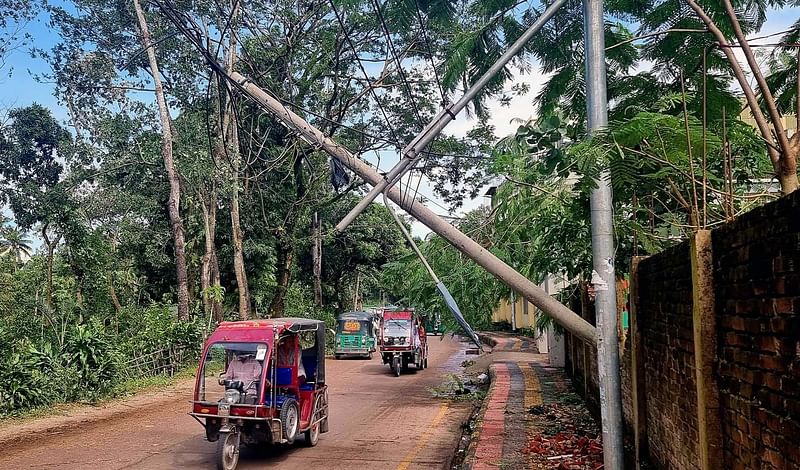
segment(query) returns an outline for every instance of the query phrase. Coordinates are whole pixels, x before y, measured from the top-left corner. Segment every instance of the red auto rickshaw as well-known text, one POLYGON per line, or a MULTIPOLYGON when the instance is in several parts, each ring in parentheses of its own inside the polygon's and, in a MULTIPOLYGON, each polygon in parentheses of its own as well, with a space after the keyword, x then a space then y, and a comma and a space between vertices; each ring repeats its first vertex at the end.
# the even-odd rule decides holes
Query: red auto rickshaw
POLYGON ((294 318, 279 319, 226 322, 221 323, 207 341, 198 370, 193 399, 191 415, 205 427, 206 437, 210 442, 217 442, 216 460, 218 470, 232 470, 238 465, 240 444, 293 444, 299 434, 304 433, 304 445, 316 446, 320 433, 328 432, 328 396, 325 381, 325 325, 322 321, 294 318))
POLYGON ((410 364, 414 364, 416 369, 425 369, 428 365, 428 347, 424 328, 413 308, 398 309, 386 308, 382 312, 380 334, 381 354, 384 364, 388 364, 395 376, 399 377, 402 370, 407 369, 410 364))

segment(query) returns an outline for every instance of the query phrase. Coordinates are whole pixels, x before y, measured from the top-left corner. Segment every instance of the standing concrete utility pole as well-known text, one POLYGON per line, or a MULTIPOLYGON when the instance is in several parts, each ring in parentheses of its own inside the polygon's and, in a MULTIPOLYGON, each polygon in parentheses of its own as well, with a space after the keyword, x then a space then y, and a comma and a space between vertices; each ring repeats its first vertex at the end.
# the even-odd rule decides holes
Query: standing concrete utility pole
MULTIPOLYGON (((603 171, 597 181, 597 188, 593 190, 590 197, 593 264, 592 282, 596 293, 595 305, 597 332, 598 367, 604 459, 604 468, 611 470, 624 468, 623 451, 622 408, 620 378, 614 257, 614 243, 612 195, 608 171, 603 171)), ((584 0, 584 28, 586 71, 587 130, 591 133, 607 125, 607 102, 603 0, 584 0)))
POLYGON ((554 0, 536 20, 470 88, 464 94, 457 102, 442 109, 426 127, 400 153, 401 159, 386 175, 337 225, 334 229, 341 232, 371 203, 388 187, 393 185, 424 156, 424 150, 456 116, 459 112, 465 108, 489 82, 492 78, 506 66, 523 48, 528 41, 538 32, 567 0, 554 0))
MULTIPOLYGON (((404 198, 397 187, 389 187, 386 195, 408 213, 446 240, 456 248, 503 282, 509 287, 522 295, 565 328, 583 341, 593 344, 597 341, 595 328, 574 312, 547 294, 535 284, 422 204, 410 198, 404 198)), ((238 72, 229 73, 222 71, 237 86, 290 129, 298 133, 305 140, 338 160, 366 182, 374 186, 384 179, 375 169, 324 134, 238 72)))

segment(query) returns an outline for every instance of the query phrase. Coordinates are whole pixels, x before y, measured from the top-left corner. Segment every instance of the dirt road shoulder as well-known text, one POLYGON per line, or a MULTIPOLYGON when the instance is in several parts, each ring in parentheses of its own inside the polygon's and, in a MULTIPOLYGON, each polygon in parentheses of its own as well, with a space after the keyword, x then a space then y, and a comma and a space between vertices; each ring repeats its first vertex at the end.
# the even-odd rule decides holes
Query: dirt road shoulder
POLYGON ((43 434, 59 434, 68 429, 72 431, 84 426, 112 418, 132 413, 144 407, 152 406, 167 402, 171 402, 181 397, 186 397, 188 411, 188 403, 194 383, 194 378, 185 378, 172 385, 162 389, 146 391, 130 396, 112 399, 95 405, 79 404, 64 404, 56 405, 34 416, 19 418, 11 418, 0 420, 0 445, 6 446, 43 434))

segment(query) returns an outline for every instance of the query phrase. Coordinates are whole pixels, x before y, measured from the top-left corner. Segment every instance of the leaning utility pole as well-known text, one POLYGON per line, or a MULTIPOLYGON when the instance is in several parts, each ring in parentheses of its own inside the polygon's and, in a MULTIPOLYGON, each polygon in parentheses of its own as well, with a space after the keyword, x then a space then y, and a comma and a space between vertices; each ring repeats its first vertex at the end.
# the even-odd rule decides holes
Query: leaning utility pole
POLYGON ((444 129, 478 94, 513 58, 519 54, 528 42, 566 2, 566 0, 554 0, 533 23, 469 89, 455 103, 445 106, 433 119, 400 153, 400 160, 370 191, 335 227, 335 231, 344 231, 349 224, 360 214, 388 187, 392 186, 424 156, 424 151, 444 129))
MULTIPOLYGON (((595 304, 597 335, 598 373, 600 392, 601 422, 604 453, 604 469, 624 469, 622 434, 622 403, 621 398, 614 257, 614 235, 611 187, 608 170, 603 170, 596 182, 598 186, 590 193, 591 223, 593 264, 592 283, 596 293, 595 304)), ((603 0, 584 0, 584 44, 586 67, 585 73, 587 114, 587 129, 589 134, 607 126, 607 100, 603 0)))
MULTIPOLYGON (((591 196, 592 239, 594 266, 592 281, 597 293, 596 308, 598 329, 554 299, 549 294, 422 204, 410 198, 403 198, 399 189, 394 186, 397 180, 421 158, 425 149, 454 117, 480 90, 492 75, 502 69, 521 49, 526 41, 535 34, 566 0, 554 0, 543 13, 500 59, 456 104, 446 107, 403 151, 400 162, 385 176, 338 144, 238 72, 224 70, 199 40, 194 43, 205 55, 211 66, 227 77, 240 89, 289 128, 318 149, 325 151, 373 187, 368 196, 355 207, 336 228, 342 229, 381 192, 418 220, 552 318, 579 339, 597 346, 605 468, 614 469, 623 468, 622 447, 622 420, 615 290, 612 202, 607 170, 602 173, 591 196)), ((584 0, 585 12, 584 26, 585 40, 588 128, 592 132, 607 125, 607 112, 603 9, 602 0, 584 0)), ((180 20, 173 18, 177 26, 182 27, 180 20)), ((193 34, 185 32, 191 40, 193 34)))
MULTIPOLYGON (((512 289, 521 294, 582 341, 592 344, 596 342, 595 328, 577 314, 550 296, 535 284, 512 268, 493 254, 422 204, 411 198, 404 198, 397 187, 393 186, 386 189, 388 198, 411 215, 450 243, 456 248, 503 282, 512 289)), ((235 71, 227 75, 238 87, 290 129, 296 132, 312 145, 328 153, 366 182, 374 186, 384 180, 383 176, 367 163, 354 155, 324 134, 256 85, 246 77, 235 71)))

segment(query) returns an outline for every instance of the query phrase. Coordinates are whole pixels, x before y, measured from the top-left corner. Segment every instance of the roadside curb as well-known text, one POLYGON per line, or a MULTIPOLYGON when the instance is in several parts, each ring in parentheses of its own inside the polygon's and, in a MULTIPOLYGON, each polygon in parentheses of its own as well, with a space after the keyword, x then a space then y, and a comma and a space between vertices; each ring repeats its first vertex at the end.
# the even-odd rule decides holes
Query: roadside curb
MULTIPOLYGON (((507 364, 502 362, 489 365, 489 373, 491 384, 485 400, 480 410, 476 426, 475 437, 470 445, 465 459, 464 470, 484 470, 498 467, 502 459, 502 452, 504 436, 505 407, 508 396, 510 375, 507 364)), ((482 341, 491 337, 479 335, 482 341)))
POLYGON ((497 339, 494 337, 486 333, 478 332, 477 335, 480 341, 490 347, 494 348, 497 344, 497 339))

